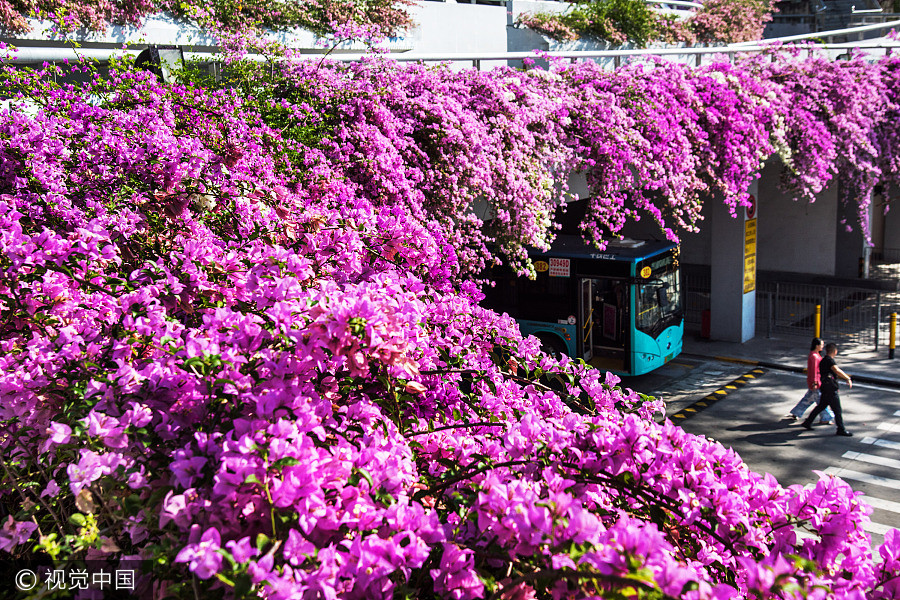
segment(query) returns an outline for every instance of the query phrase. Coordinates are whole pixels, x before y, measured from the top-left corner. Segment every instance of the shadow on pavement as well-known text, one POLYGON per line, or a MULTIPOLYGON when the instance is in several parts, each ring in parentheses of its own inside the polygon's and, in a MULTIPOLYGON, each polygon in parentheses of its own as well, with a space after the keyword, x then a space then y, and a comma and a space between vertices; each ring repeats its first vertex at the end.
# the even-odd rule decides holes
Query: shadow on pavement
POLYGON ((796 425, 796 422, 786 418, 779 421, 762 423, 747 423, 728 428, 727 431, 746 432, 761 432, 746 436, 744 440, 749 443, 760 446, 791 446, 801 433, 807 433, 805 429, 796 425))
POLYGON ((785 418, 775 422, 753 423, 747 423, 727 428, 728 431, 773 431, 786 430, 790 429, 796 431, 803 431, 802 427, 795 427, 796 422, 785 418))

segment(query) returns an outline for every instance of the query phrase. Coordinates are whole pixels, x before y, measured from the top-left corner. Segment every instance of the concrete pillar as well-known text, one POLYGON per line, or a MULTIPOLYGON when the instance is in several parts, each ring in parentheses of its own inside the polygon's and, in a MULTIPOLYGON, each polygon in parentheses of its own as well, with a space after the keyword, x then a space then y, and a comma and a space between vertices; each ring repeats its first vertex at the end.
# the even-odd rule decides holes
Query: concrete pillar
MULTIPOLYGON (((861 276, 861 264, 868 244, 859 225, 858 206, 854 200, 846 203, 840 201, 838 209, 836 231, 835 276, 846 278, 857 278, 861 276)), ((873 210, 870 205, 869 210, 873 210)))
MULTIPOLYGON (((739 206, 736 216, 732 216, 725 205, 718 199, 708 200, 712 233, 711 250, 710 335, 713 340, 744 343, 755 336, 756 280, 756 214, 739 206)), ((756 199, 759 186, 754 182, 749 191, 756 199)))

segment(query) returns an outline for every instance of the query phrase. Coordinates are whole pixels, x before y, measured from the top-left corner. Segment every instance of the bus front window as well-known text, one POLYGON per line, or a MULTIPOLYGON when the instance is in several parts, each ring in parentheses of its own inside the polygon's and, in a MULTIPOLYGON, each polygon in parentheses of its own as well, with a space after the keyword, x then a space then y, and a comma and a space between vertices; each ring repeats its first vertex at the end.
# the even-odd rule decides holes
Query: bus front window
POLYGON ((671 256, 664 260, 652 263, 652 273, 645 283, 637 284, 636 313, 636 328, 655 338, 666 328, 677 324, 682 319, 681 295, 679 270, 671 256))

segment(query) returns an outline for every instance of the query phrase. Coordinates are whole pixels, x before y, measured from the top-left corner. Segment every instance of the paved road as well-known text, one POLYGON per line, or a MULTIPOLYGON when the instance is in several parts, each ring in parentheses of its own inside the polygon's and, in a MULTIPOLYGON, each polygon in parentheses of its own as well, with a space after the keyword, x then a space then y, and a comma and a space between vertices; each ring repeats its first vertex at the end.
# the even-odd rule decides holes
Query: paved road
MULTIPOLYGON (((874 509, 868 529, 876 546, 881 543, 883 533, 892 527, 900 527, 900 390, 861 384, 854 385, 852 391, 842 384, 841 395, 847 428, 856 435, 851 438, 836 437, 834 426, 819 426, 809 432, 784 417, 803 394, 806 376, 774 370, 756 370, 754 375, 726 388, 735 378, 753 371, 752 367, 714 361, 689 361, 682 366, 676 365, 668 374, 662 373, 651 379, 632 378, 622 383, 643 392, 657 386, 662 397, 669 396, 678 407, 680 419, 673 419, 689 432, 713 438, 734 449, 754 471, 773 474, 784 485, 808 485, 817 480, 816 470, 841 477, 856 490, 864 493, 874 509), (683 393, 684 387, 700 383, 705 384, 698 394, 683 393), (716 386, 726 394, 714 395, 718 401, 703 401, 716 386), (682 409, 699 399, 705 406, 693 405, 696 411, 682 409)), ((674 412, 670 407, 667 414, 672 419, 674 412)))
POLYGON ((724 362, 700 357, 681 355, 666 365, 646 375, 624 378, 621 385, 649 395, 661 398, 666 402, 668 416, 709 394, 713 393, 738 377, 750 371, 751 367, 744 364, 724 362))

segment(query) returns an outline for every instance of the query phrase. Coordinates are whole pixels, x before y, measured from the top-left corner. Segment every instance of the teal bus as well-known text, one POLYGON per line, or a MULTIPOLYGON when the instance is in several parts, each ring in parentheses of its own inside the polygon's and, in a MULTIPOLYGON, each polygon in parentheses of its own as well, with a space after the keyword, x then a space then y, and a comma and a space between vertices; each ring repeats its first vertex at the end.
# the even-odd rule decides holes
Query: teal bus
POLYGON ((536 335, 547 352, 581 358, 598 368, 621 375, 639 375, 647 373, 667 363, 682 351, 684 326, 678 246, 670 242, 626 239, 612 241, 604 251, 599 251, 576 236, 560 235, 548 252, 528 253, 538 274, 535 280, 517 276, 508 269, 496 269, 491 274, 495 287, 486 287, 484 305, 500 312, 506 312, 518 321, 522 335, 536 335))

